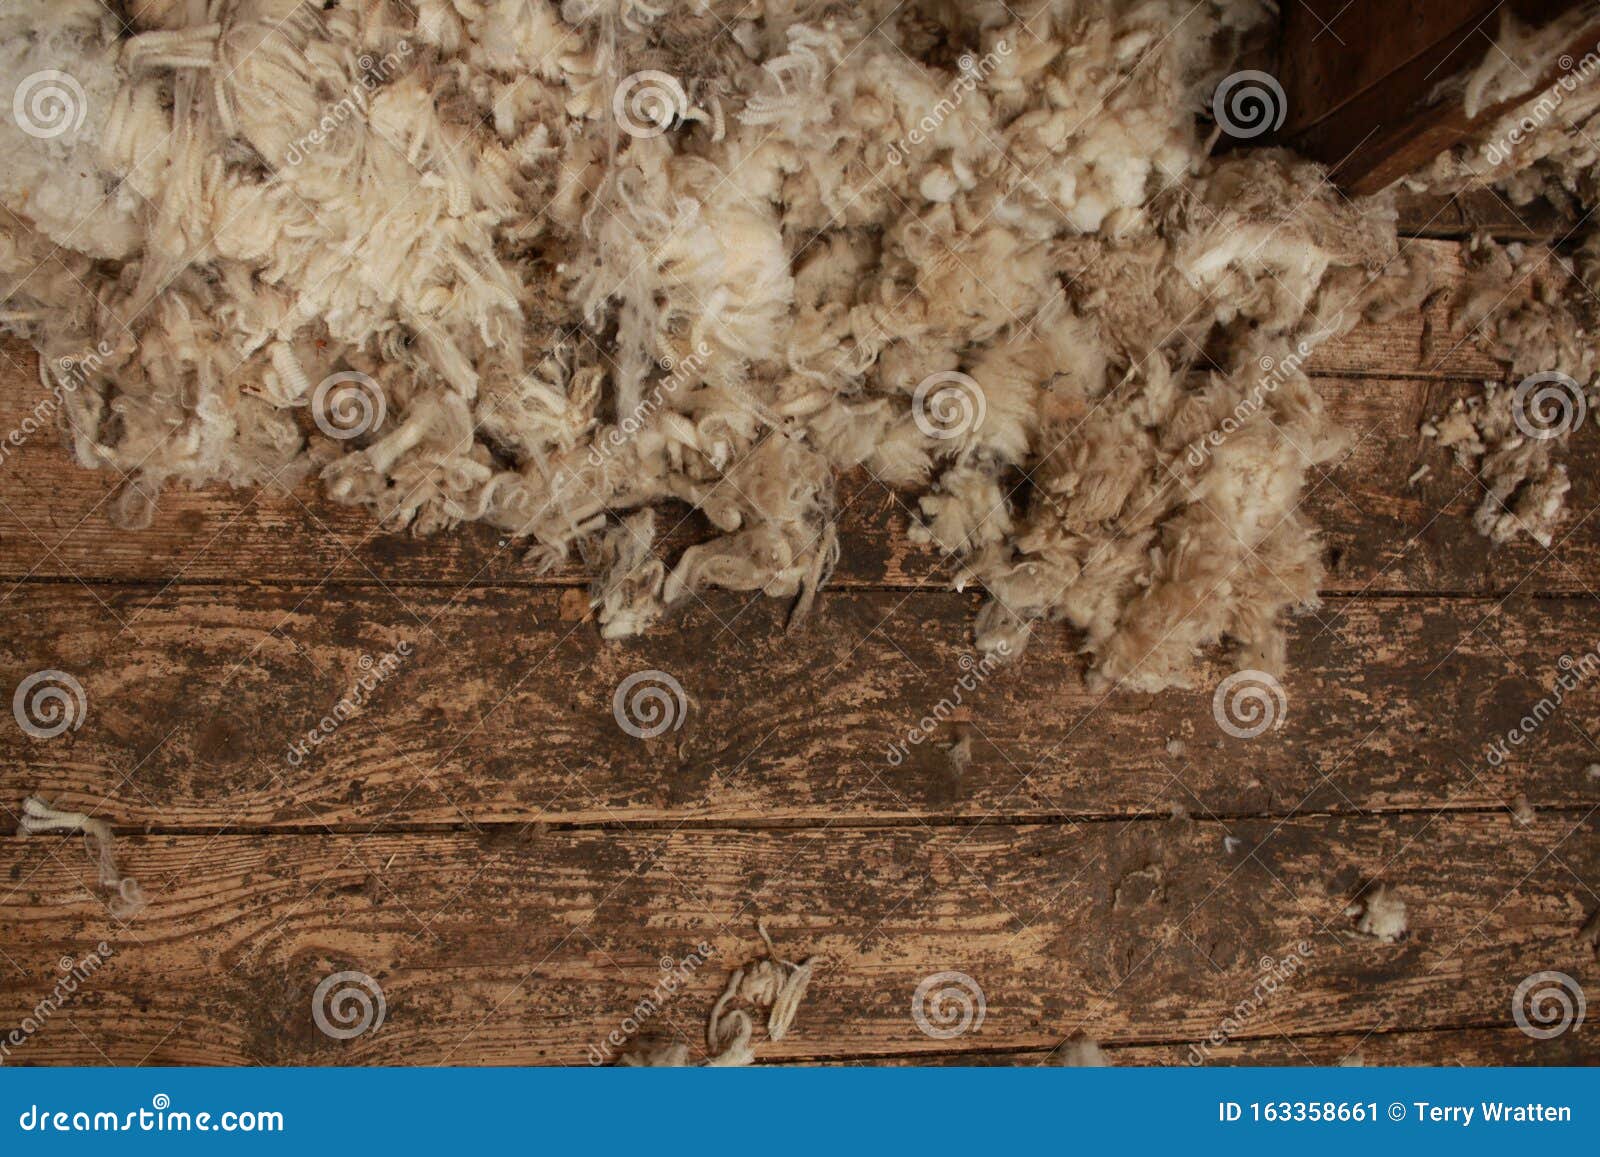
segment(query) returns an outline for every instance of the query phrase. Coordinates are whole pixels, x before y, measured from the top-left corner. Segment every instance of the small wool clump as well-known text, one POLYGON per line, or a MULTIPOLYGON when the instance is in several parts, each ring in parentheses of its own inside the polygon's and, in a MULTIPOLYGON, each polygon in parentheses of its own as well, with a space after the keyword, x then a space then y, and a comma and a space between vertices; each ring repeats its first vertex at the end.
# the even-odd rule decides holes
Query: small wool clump
POLYGON ((1525 432, 1515 391, 1489 382, 1481 396, 1457 400, 1446 412, 1427 421, 1422 432, 1453 452, 1457 465, 1481 478, 1486 488, 1472 519, 1475 529, 1493 542, 1503 543, 1523 533, 1548 549, 1565 514, 1565 497, 1571 486, 1565 466, 1554 460, 1560 438, 1538 438, 1525 432))
POLYGON ((973 737, 971 729, 958 725, 956 737, 946 750, 946 756, 952 777, 957 780, 964 776, 972 761, 973 737))
POLYGON ((1059 1045, 1050 1055, 1046 1063, 1055 1067, 1111 1067, 1112 1062, 1099 1043, 1085 1037, 1075 1037, 1059 1045))
POLYGON ((1508 367, 1510 382, 1486 382, 1482 396, 1461 400, 1423 424, 1422 433, 1452 451, 1457 465, 1481 478, 1485 489, 1472 523, 1480 534, 1498 544, 1524 533, 1548 549, 1565 517, 1570 481, 1563 461, 1570 439, 1600 417, 1600 347, 1593 336, 1600 331, 1600 304, 1593 291, 1600 286, 1600 232, 1588 236, 1574 253, 1562 257, 1536 256, 1520 244, 1500 245, 1485 237, 1474 238, 1464 249, 1467 276, 1454 305, 1453 324, 1508 367))
POLYGON ((1387 884, 1377 884, 1346 908, 1346 916, 1356 918, 1355 928, 1357 932, 1385 943, 1393 943, 1405 935, 1408 929, 1405 902, 1387 884))
MULTIPOLYGON (((767 1011, 766 1028, 768 1040, 782 1040, 791 1027, 819 962, 812 956, 796 963, 779 957, 763 923, 758 921, 758 931, 767 949, 767 956, 734 970, 709 1015, 706 1030, 706 1067, 739 1067, 754 1064, 754 1019, 739 1003, 767 1011)), ((683 1041, 646 1042, 624 1054, 619 1063, 629 1067, 683 1067, 691 1064, 689 1046, 683 1041)))
POLYGON ((108 904, 109 913, 117 920, 130 919, 145 907, 146 902, 138 882, 134 878, 120 874, 116 862, 112 829, 106 821, 80 813, 57 810, 36 795, 24 799, 22 816, 17 832, 20 837, 52 832, 82 832, 98 871, 98 882, 101 887, 111 890, 113 897, 108 904))

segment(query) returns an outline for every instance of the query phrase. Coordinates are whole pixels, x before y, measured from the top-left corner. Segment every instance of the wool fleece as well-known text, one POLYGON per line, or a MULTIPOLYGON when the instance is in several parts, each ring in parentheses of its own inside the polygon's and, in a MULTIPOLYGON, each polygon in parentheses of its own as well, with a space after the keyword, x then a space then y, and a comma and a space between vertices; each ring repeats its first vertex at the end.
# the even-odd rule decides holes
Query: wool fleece
POLYGON ((596 618, 608 638, 641 632, 705 587, 760 591, 807 609, 839 558, 834 477, 859 467, 914 498, 918 537, 949 552, 954 584, 988 594, 975 625, 980 646, 1017 654, 1043 622, 1081 637, 1091 679, 1149 690, 1184 684, 1208 649, 1253 668, 1281 668, 1286 614, 1314 603, 1323 571, 1318 533, 1299 511, 1308 480, 1347 446, 1299 367, 1316 346, 1372 313, 1414 307, 1430 277, 1399 250, 1389 203, 1345 201, 1311 163, 1268 149, 1214 154, 1213 93, 1275 19, 1266 0, 409 0, 33 0, 12 0, 0 16, 0 85, 17 92, 16 115, 0 123, 0 293, 4 324, 36 344, 77 462, 121 476, 112 517, 136 529, 171 485, 291 486, 314 476, 334 501, 364 507, 387 528, 428 535, 478 521, 527 544, 530 567, 579 556, 593 568, 596 618), (656 508, 669 499, 692 505, 717 534, 671 558, 658 548, 656 508))
POLYGON ((1491 188, 1514 212, 1538 198, 1566 211, 1576 224, 1561 246, 1536 250, 1479 236, 1464 246, 1467 279, 1454 305, 1454 325, 1506 365, 1514 385, 1488 381, 1481 397, 1459 402, 1423 425, 1423 432, 1452 450, 1458 465, 1478 476, 1485 489, 1473 525, 1496 544, 1524 534, 1550 549, 1567 515, 1568 473, 1562 462, 1570 437, 1600 414, 1595 335, 1600 325, 1600 235, 1591 218, 1600 196, 1600 48, 1579 59, 1557 55, 1583 28, 1591 13, 1578 9, 1539 29, 1524 26, 1508 13, 1503 16, 1496 42, 1479 67, 1445 89, 1443 98, 1459 97, 1469 117, 1503 101, 1517 102, 1499 115, 1486 119, 1473 139, 1438 155, 1429 166, 1407 180, 1412 188, 1439 194, 1491 188), (1562 68, 1556 80, 1540 85, 1553 58, 1562 68))

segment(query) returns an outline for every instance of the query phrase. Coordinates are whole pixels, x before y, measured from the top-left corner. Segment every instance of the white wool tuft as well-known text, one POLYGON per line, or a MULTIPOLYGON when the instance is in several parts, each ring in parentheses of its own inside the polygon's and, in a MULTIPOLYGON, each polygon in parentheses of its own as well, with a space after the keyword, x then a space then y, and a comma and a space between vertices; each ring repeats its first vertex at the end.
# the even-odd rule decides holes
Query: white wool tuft
POLYGON ((1058 1067, 1111 1067, 1112 1063, 1107 1054, 1096 1041, 1083 1037, 1077 1037, 1064 1042, 1053 1051, 1048 1059, 1047 1064, 1058 1067))
POLYGON ((1385 943, 1392 943, 1402 938, 1408 930, 1405 902, 1387 885, 1379 883, 1370 889, 1347 908, 1346 915, 1355 918, 1357 932, 1385 943))

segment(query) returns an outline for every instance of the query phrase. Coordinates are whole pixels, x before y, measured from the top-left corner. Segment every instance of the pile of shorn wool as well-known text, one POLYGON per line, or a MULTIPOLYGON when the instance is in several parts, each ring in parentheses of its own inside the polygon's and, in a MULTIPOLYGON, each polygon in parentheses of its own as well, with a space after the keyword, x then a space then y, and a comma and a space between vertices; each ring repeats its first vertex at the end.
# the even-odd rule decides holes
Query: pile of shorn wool
POLYGON ((1376 311, 1411 308, 1430 284, 1397 248, 1392 208, 1341 199, 1312 164, 1273 150, 1215 156, 1209 97, 1275 17, 1266 0, 565 0, 126 0, 122 21, 97 0, 11 0, 0 15, 0 75, 7 91, 57 72, 67 131, 0 122, 0 317, 35 343, 62 393, 72 454, 125 476, 113 517, 137 528, 170 484, 289 485, 315 475, 331 497, 422 535, 477 520, 528 543, 531 567, 579 554, 596 569, 595 607, 605 635, 634 634, 703 587, 758 590, 808 606, 839 555, 833 476, 856 467, 920 498, 918 534, 953 553, 957 583, 985 590, 978 643, 1020 649, 1040 621, 1064 622, 1081 635, 1093 677, 1151 690, 1184 681, 1203 649, 1222 646, 1243 666, 1280 667, 1285 613, 1314 601, 1322 569, 1317 532, 1297 510, 1308 476, 1346 445, 1298 366, 1313 347, 1376 311), (721 535, 667 559, 656 550, 654 506, 670 498, 694 505, 721 535))

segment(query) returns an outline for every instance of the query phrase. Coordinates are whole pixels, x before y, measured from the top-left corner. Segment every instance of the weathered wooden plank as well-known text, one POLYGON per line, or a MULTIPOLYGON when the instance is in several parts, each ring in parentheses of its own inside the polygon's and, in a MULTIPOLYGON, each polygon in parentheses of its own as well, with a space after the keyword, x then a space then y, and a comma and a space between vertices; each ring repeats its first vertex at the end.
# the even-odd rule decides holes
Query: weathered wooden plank
MULTIPOLYGON (((125 841, 125 866, 143 877, 152 903, 131 928, 115 929, 84 885, 90 872, 74 842, 41 838, 0 840, 0 912, 8 932, 0 988, 0 1025, 18 1025, 52 989, 61 961, 76 961, 103 939, 114 952, 69 1004, 15 1050, 15 1060, 39 1063, 581 1063, 657 986, 662 957, 681 958, 703 941, 715 951, 647 1027, 697 1040, 726 969, 761 953, 752 925, 762 913, 782 950, 826 958, 788 1038, 760 1049, 764 1060, 909 1055, 964 1049, 1041 1049, 1079 1031, 1109 1044, 1204 1041, 1230 1016, 1238 1033, 1357 1034, 1384 1028, 1510 1027, 1512 991, 1530 973, 1557 968, 1590 985, 1596 977, 1592 951, 1573 937, 1594 901, 1585 885, 1600 869, 1595 816, 1565 812, 1524 833, 1509 833, 1502 817, 1470 814, 1266 822, 770 832, 701 831, 335 836, 152 836, 125 841), (328 974, 351 969, 373 977, 386 999, 383 1026, 345 1042, 323 1035, 310 1017, 313 991, 328 974), (984 997, 984 1020, 959 1038, 933 1039, 910 1012, 919 983, 938 972, 961 972, 984 997), (1407 903, 1410 935, 1395 944, 1355 935, 1343 909, 1364 880, 1382 875, 1407 903), (1236 855, 1221 850, 1224 833, 1241 841, 1236 855), (1263 964, 1279 981, 1263 996, 1263 964)), ((1562 1047, 1599 1061, 1594 1035, 1582 1028, 1562 1047)))
MULTIPOLYGON (((1461 1028, 1424 1031, 1374 1031, 1358 1033, 1296 1035, 1285 1025, 1282 1033, 1268 1037, 1235 1038, 1201 1053, 1197 1044, 1114 1044, 1104 1047, 1108 1064, 1116 1066, 1286 1066, 1358 1064, 1368 1066, 1570 1066, 1595 1063, 1592 1045, 1580 1030, 1541 1042, 1518 1029, 1461 1028)), ((938 1057, 900 1057, 841 1063, 902 1065, 1017 1066, 1061 1063, 1062 1053, 1054 1048, 1016 1051, 956 1053, 938 1057)))
MULTIPOLYGON (((1352 38, 1348 42, 1329 28, 1342 21, 1312 11, 1317 4, 1292 6, 1285 22, 1284 69, 1296 97, 1289 102, 1295 125, 1285 134, 1292 146, 1329 166, 1333 179, 1357 194, 1374 192, 1415 171, 1444 150, 1471 139, 1498 116, 1528 99, 1526 95, 1500 102, 1469 120, 1459 95, 1438 96, 1442 84, 1470 73, 1494 49, 1499 10, 1511 11, 1531 25, 1550 23, 1579 7, 1581 0, 1429 0, 1405 6, 1400 21, 1375 0, 1359 0, 1344 7, 1352 38)), ((1593 47, 1600 28, 1600 17, 1573 33, 1565 48, 1534 72, 1534 91, 1553 83, 1564 73, 1556 56, 1567 64, 1593 47)))
POLYGON ((803 629, 785 635, 782 608, 768 600, 714 594, 670 630, 624 644, 601 645, 582 622, 578 592, 412 588, 174 588, 166 590, 29 586, 13 596, 0 652, 5 697, 32 671, 62 670, 81 682, 88 707, 80 729, 47 740, 0 727, 0 801, 10 808, 35 791, 72 809, 99 811, 121 825, 189 828, 523 822, 713 821, 749 824, 1167 815, 1176 806, 1199 816, 1501 806, 1522 793, 1537 807, 1600 801, 1600 782, 1584 771, 1600 758, 1600 678, 1573 689, 1555 715, 1493 763, 1486 751, 1557 685, 1560 655, 1576 657, 1600 642, 1600 603, 1589 600, 1334 600, 1294 629, 1282 727, 1250 741, 1225 734, 1213 713, 1213 692, 1227 668, 1213 663, 1189 692, 1104 694, 1081 685, 1078 642, 1065 627, 1045 627, 1018 664, 991 670, 969 654, 974 598, 941 594, 827 594, 803 629), (639 739, 619 726, 614 693, 631 674, 663 671, 682 687, 681 727, 639 739), (971 736, 971 766, 958 770, 947 751, 962 734, 971 736))
MULTIPOLYGON (((1285 90, 1287 105, 1283 134, 1292 135, 1339 110, 1358 95, 1406 67, 1429 48, 1476 25, 1504 0, 1417 0, 1398 6, 1387 0, 1298 0, 1284 6, 1278 74, 1285 90)), ((1491 36, 1498 25, 1492 21, 1487 27, 1491 36)))
POLYGON ((1581 220, 1570 209, 1554 205, 1542 198, 1523 205, 1514 204, 1496 190, 1472 190, 1450 197, 1400 191, 1397 195, 1400 234, 1405 237, 1462 240, 1482 231, 1499 240, 1552 244, 1570 241, 1581 220))
POLYGON ((1406 242, 1410 246, 1426 250, 1436 263, 1440 290, 1425 310, 1406 312, 1382 324, 1362 324, 1341 338, 1321 344, 1304 365, 1307 373, 1321 377, 1411 377, 1480 380, 1486 377, 1498 379, 1504 376, 1504 367, 1483 351, 1470 333, 1456 331, 1451 325, 1451 291, 1461 284, 1465 274, 1460 243, 1419 239, 1406 242))
POLYGON ((1318 383, 1330 412, 1353 435, 1353 445, 1340 464, 1323 475, 1313 475, 1303 510, 1327 540, 1330 571, 1322 586, 1328 593, 1393 594, 1420 592, 1487 594, 1496 593, 1589 595, 1600 591, 1600 524, 1588 515, 1600 501, 1600 441, 1587 428, 1571 440, 1567 462, 1572 479, 1568 516, 1549 552, 1527 537, 1496 547, 1472 528, 1472 514, 1485 499, 1485 488, 1472 474, 1456 466, 1451 454, 1420 434, 1422 422, 1443 412, 1453 400, 1480 392, 1481 386, 1464 383, 1379 383, 1356 379, 1324 379, 1318 383), (1413 483, 1412 477, 1426 466, 1426 473, 1413 483))

